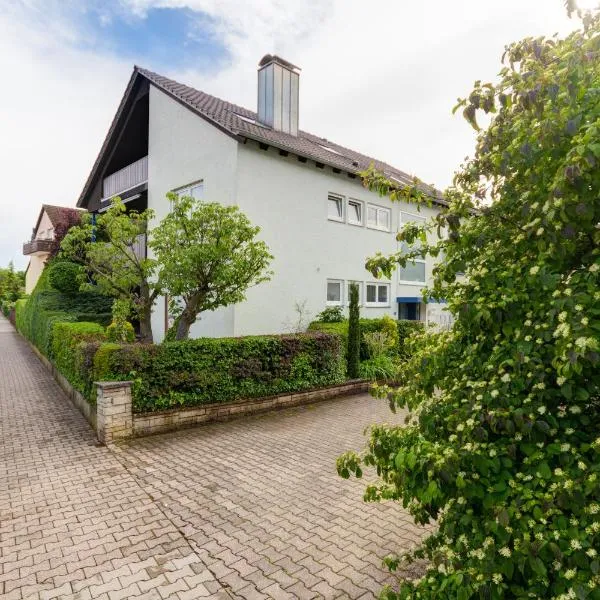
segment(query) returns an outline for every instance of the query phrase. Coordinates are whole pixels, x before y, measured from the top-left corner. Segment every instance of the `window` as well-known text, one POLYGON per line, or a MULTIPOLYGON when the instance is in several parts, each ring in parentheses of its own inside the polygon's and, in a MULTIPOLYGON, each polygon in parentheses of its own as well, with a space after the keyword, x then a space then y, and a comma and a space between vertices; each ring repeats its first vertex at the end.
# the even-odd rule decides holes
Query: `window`
MULTIPOLYGON (((425 260, 422 258, 415 258, 414 260, 407 263, 406 267, 401 267, 399 277, 401 282, 420 284, 424 284, 426 280, 426 275, 425 260)), ((425 217, 404 212, 400 212, 400 221, 399 225, 401 230, 406 225, 410 223, 416 223, 418 224, 425 223, 426 219, 425 217)), ((411 244, 405 242, 401 242, 401 248, 402 252, 409 252, 421 248, 421 241, 416 241, 411 244)))
POLYGON ((389 306, 390 302, 389 299, 389 284, 385 284, 367 283, 366 288, 366 306, 389 306))
POLYGON ((328 219, 338 221, 343 221, 344 217, 343 208, 343 198, 335 195, 329 194, 328 199, 328 219))
POLYGON ((343 289, 341 280, 327 280, 327 305, 334 306, 341 306, 343 301, 342 296, 342 291, 343 289))
POLYGON ((379 229, 386 231, 390 231, 391 211, 389 208, 380 207, 375 205, 368 205, 367 216, 367 223, 368 227, 379 229))
POLYGON ((363 202, 356 200, 348 200, 348 223, 355 225, 363 225, 363 202))
POLYGON ((204 195, 203 192, 203 188, 204 186, 202 180, 185 187, 174 190, 179 197, 190 196, 198 200, 202 200, 204 195))
POLYGON ((349 306, 350 300, 350 288, 351 284, 355 284, 358 285, 358 291, 359 305, 362 305, 363 300, 362 291, 362 282, 358 281, 348 281, 347 284, 347 291, 346 302, 349 306))

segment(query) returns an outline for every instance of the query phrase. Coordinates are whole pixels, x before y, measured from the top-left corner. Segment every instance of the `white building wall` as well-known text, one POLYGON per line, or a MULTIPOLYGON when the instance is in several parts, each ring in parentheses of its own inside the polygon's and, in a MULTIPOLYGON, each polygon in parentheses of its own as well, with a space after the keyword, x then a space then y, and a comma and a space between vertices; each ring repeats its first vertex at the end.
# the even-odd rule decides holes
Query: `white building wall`
MULTIPOLYGON (((49 253, 41 253, 36 255, 31 255, 25 278, 25 290, 26 294, 31 294, 36 285, 48 259, 49 253)), ((35 239, 54 239, 54 226, 44 209, 39 224, 35 233, 35 239)))
MULTIPOLYGON (((236 171, 238 142, 207 122, 152 85, 150 91, 148 173, 148 207, 155 211, 155 222, 159 222, 169 212, 169 203, 166 197, 167 192, 200 180, 204 182, 204 199, 225 204, 234 204, 236 196, 236 171)), ((218 337, 234 335, 234 306, 205 315, 192 328, 191 337, 212 336, 218 337)), ((165 298, 159 298, 155 307, 152 322, 155 343, 164 338, 165 322, 165 298)))
MULTIPOLYGON (((155 211, 155 223, 163 218, 170 208, 165 193, 198 181, 204 181, 204 200, 238 205, 253 223, 261 227, 261 239, 265 240, 275 258, 271 267, 275 273, 271 281, 249 289, 245 302, 204 315, 192 328, 191 337, 209 336, 213 337, 276 333, 290 330, 297 319, 295 303, 305 304, 307 323, 326 307, 327 278, 363 282, 361 315, 368 318, 389 315, 397 319, 396 297, 420 297, 423 285, 399 284, 398 270, 392 275, 389 306, 381 307, 365 307, 365 283, 378 281, 364 268, 365 260, 379 251, 387 255, 396 252, 400 210, 415 212, 415 208, 404 203, 394 203, 365 189, 358 179, 351 179, 345 173, 334 174, 331 168, 318 169, 312 160, 302 164, 295 156, 281 157, 276 149, 260 150, 256 143, 241 144, 151 85, 150 97, 148 180, 148 207, 155 211), (329 220, 327 216, 327 199, 329 192, 364 201, 364 223, 368 203, 392 208, 391 231, 386 232, 329 220)), ((155 342, 163 340, 165 328, 165 299, 160 297, 155 307, 152 323, 155 342)), ((436 209, 422 208, 419 214, 428 217, 436 213, 436 209)), ((426 274, 430 280, 433 263, 427 259, 426 274)), ((421 305, 421 319, 426 320, 426 307, 421 305)), ((347 288, 344 284, 344 305, 347 305, 347 288)))
POLYGON ((31 255, 25 278, 25 294, 31 294, 37 283, 45 266, 48 256, 49 255, 45 253, 41 255, 31 255))
MULTIPOLYGON (((261 227, 261 238, 266 241, 275 257, 272 268, 275 272, 272 281, 250 289, 246 302, 236 306, 235 335, 243 335, 281 332, 295 320, 294 304, 304 302, 311 320, 326 307, 326 279, 363 282, 362 294, 365 301, 365 283, 378 281, 364 268, 365 260, 379 251, 385 254, 395 253, 399 247, 395 237, 398 230, 400 210, 416 211, 404 203, 395 203, 365 189, 358 179, 350 179, 346 174, 334 174, 330 168, 318 169, 312 161, 302 164, 294 157, 281 158, 277 150, 262 151, 256 144, 248 143, 239 149, 238 168, 237 203, 253 222, 261 227), (364 201, 365 219, 367 203, 392 208, 391 233, 329 220, 327 216, 327 200, 329 192, 364 201)), ((361 313, 364 317, 378 317, 388 314, 397 319, 397 296, 416 297, 421 295, 422 285, 399 284, 397 270, 390 281, 390 304, 384 308, 362 306, 361 313)), ((435 209, 423 208, 419 214, 428 217, 437 213, 435 209)), ((431 277, 432 261, 427 259, 426 276, 431 277)), ((345 284, 344 289, 344 305, 347 301, 345 284)), ((420 315, 425 319, 424 305, 420 315)))

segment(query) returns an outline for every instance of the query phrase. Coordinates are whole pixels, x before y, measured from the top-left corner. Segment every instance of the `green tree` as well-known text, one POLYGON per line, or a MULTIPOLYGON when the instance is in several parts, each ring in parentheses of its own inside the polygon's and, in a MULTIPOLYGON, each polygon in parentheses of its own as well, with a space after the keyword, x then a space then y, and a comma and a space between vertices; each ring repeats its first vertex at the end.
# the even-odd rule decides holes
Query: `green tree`
POLYGON ((82 289, 92 289, 125 301, 130 301, 135 315, 140 322, 140 336, 143 342, 153 342, 151 319, 152 308, 161 290, 160 282, 155 276, 157 264, 155 260, 145 256, 142 241, 147 229, 148 220, 154 215, 150 209, 140 213, 133 211, 127 212, 125 205, 117 197, 106 212, 97 215, 95 225, 90 214, 83 216, 81 224, 70 228, 61 242, 60 256, 82 265, 85 269, 82 278, 82 289))
MULTIPOLYGON (((436 529, 406 560, 424 556, 430 564, 423 578, 383 592, 387 599, 600 598, 600 285, 600 24, 597 16, 586 15, 583 28, 564 39, 529 38, 508 46, 497 84, 476 83, 470 96, 459 103, 467 120, 477 128, 477 113, 491 115, 490 125, 479 133, 475 155, 459 171, 447 195, 451 206, 434 221, 402 231, 400 241, 422 240, 421 248, 391 256, 376 256, 367 263, 373 274, 386 273, 418 255, 445 253, 445 261, 435 269, 431 296, 445 299, 456 320, 452 331, 421 335, 411 342, 411 359, 402 367, 399 388, 377 387, 376 395, 412 412, 406 427, 374 426, 364 454, 347 453, 337 461, 340 475, 361 474, 361 464, 376 468, 380 478, 366 489, 366 500, 397 499, 422 524, 437 520, 436 529), (445 230, 448 236, 437 244, 426 244, 425 231, 445 230)), ((367 185, 393 197, 421 204, 427 201, 417 189, 401 190, 372 170, 365 175, 367 185)), ((399 559, 391 558, 388 566, 397 568, 399 559)))
POLYGON ((198 201, 190 197, 180 197, 175 194, 168 194, 172 210, 151 233, 149 245, 156 255, 159 265, 158 273, 166 291, 171 298, 176 300, 172 305, 178 313, 175 325, 175 339, 187 339, 191 326, 204 311, 212 311, 224 306, 243 301, 248 288, 270 279, 271 273, 267 270, 272 257, 265 242, 255 239, 260 230, 236 207, 198 201))
POLYGON ((359 296, 359 289, 357 284, 353 283, 349 287, 349 315, 348 330, 347 353, 347 374, 349 378, 354 379, 359 377, 360 355, 360 319, 359 296))
POLYGON ((10 261, 7 268, 0 268, 0 300, 5 300, 9 302, 16 302, 24 293, 25 273, 20 271, 15 271, 13 261, 10 261))

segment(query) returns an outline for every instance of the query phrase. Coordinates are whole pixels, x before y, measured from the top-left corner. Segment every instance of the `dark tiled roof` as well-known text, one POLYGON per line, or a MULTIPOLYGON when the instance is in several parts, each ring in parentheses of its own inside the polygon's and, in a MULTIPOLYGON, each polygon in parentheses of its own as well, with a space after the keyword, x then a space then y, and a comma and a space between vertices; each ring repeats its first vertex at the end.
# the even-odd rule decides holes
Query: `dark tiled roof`
MULTIPOLYGON (((155 85, 234 136, 242 136, 286 150, 343 170, 354 173, 365 170, 372 164, 386 175, 401 184, 411 185, 415 182, 412 176, 385 163, 304 131, 299 131, 298 136, 277 131, 257 123, 258 115, 254 112, 220 99, 145 69, 136 67, 137 71, 155 85)), ((440 192, 425 184, 419 183, 424 191, 439 200, 441 196, 440 192)))
MULTIPOLYGON (((78 206, 85 205, 85 199, 96 178, 106 151, 114 138, 120 121, 126 111, 126 107, 137 80, 141 76, 160 89, 221 130, 242 142, 246 137, 348 172, 356 174, 366 169, 372 164, 380 171, 400 185, 414 185, 415 181, 414 177, 381 161, 336 144, 326 139, 300 130, 297 136, 277 131, 258 123, 258 117, 255 112, 220 99, 145 69, 135 66, 133 72, 118 109, 82 192, 77 203, 78 206)), ((418 186, 439 204, 447 205, 440 191, 419 181, 418 186)))
POLYGON ((46 212, 54 228, 56 228, 61 225, 69 226, 86 211, 76 208, 75 208, 43 204, 42 206, 35 226, 33 232, 36 233, 40 223, 43 213, 46 212))

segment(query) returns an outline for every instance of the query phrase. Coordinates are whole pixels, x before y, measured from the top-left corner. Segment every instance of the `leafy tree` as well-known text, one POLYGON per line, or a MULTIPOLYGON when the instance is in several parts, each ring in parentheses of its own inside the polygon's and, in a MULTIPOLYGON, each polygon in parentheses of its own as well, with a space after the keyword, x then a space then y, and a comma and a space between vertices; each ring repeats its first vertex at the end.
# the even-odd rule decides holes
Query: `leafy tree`
POLYGON ((360 355, 360 320, 359 297, 359 289, 357 284, 353 283, 349 287, 349 314, 348 331, 347 354, 347 374, 349 378, 354 379, 359 377, 360 355))
POLYGON ((97 215, 95 225, 90 214, 83 216, 81 224, 70 228, 61 244, 61 256, 84 266, 86 272, 82 278, 82 289, 91 289, 99 291, 103 294, 131 302, 134 313, 140 322, 140 335, 143 342, 152 342, 152 332, 151 319, 152 308, 161 290, 160 282, 154 277, 157 265, 155 260, 148 258, 140 250, 140 236, 146 233, 148 220, 154 215, 150 209, 140 213, 134 211, 126 212, 126 208, 119 198, 115 198, 107 212, 97 215))
POLYGON ((13 261, 10 261, 7 268, 0 268, 0 300, 5 300, 9 302, 16 302, 24 293, 25 273, 20 271, 15 271, 13 261))
MULTIPOLYGON (((400 241, 422 240, 421 248, 387 257, 379 255, 367 262, 372 273, 388 275, 397 266, 418 255, 445 253, 445 261, 434 270, 433 298, 445 298, 456 319, 452 331, 419 335, 411 343, 412 358, 402 367, 399 388, 379 387, 375 392, 395 407, 406 407, 412 411, 406 427, 374 426, 365 453, 340 456, 337 467, 341 475, 361 474, 361 464, 376 468, 380 478, 366 489, 366 500, 397 499, 422 524, 437 520, 437 527, 407 559, 425 557, 430 564, 423 578, 383 592, 384 599, 403 599, 600 598, 600 277, 600 21, 588 13, 583 28, 564 39, 529 38, 507 47, 498 84, 476 84, 470 96, 459 103, 467 120, 477 127, 476 115, 482 111, 492 117, 488 128, 479 132, 475 156, 462 167, 447 195, 451 207, 434 221, 402 231, 400 241), (427 244, 424 233, 442 227, 448 236, 436 244, 427 244)), ((393 197, 423 204, 419 191, 397 189, 381 175, 371 171, 365 175, 367 185, 393 197)), ((397 568, 398 558, 391 558, 388 566, 397 568)))
POLYGON ((272 257, 265 242, 255 239, 259 231, 237 207, 198 201, 190 197, 180 197, 175 194, 167 194, 173 209, 151 233, 149 245, 156 255, 159 265, 158 273, 166 292, 176 300, 172 305, 179 312, 174 326, 177 340, 187 339, 191 326, 202 312, 215 310, 220 307, 243 301, 248 288, 270 279, 271 273, 267 269, 272 257))

